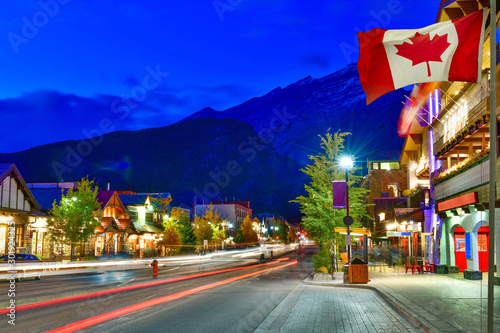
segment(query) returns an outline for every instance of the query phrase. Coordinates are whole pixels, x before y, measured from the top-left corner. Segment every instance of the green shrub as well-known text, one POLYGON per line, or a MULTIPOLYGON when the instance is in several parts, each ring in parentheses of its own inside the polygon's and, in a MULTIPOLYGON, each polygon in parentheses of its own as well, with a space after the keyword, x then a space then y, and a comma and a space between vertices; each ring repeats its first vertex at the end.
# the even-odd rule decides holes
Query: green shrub
POLYGON ((323 268, 327 270, 327 273, 332 273, 331 260, 330 252, 325 248, 321 248, 319 252, 312 257, 313 261, 313 267, 315 271, 322 271, 319 269, 323 268))

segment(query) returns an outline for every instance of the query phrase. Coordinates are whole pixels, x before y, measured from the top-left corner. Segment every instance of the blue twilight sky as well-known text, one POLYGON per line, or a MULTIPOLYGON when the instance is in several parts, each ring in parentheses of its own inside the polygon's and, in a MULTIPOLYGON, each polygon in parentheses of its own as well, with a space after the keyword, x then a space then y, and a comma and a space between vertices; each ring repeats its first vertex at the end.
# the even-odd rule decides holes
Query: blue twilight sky
POLYGON ((435 22, 440 0, 376 0, 364 1, 342 0, 327 1, 273 0, 216 0, 162 1, 116 0, 110 1, 84 0, 41 0, 2 2, 0 13, 0 123, 4 124, 0 133, 0 152, 12 152, 55 141, 86 138, 87 133, 124 129, 132 130, 169 125, 205 107, 224 110, 280 86, 284 87, 306 76, 323 77, 358 59, 356 31, 377 27, 389 29, 418 28, 435 22), (112 129, 101 123, 106 117, 113 120, 112 129))

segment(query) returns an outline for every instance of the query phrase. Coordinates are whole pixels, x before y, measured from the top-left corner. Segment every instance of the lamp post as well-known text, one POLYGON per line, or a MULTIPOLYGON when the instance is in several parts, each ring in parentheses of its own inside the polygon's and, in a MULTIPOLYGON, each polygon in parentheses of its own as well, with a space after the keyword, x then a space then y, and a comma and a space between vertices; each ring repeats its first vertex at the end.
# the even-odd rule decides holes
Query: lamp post
POLYGON ((345 169, 346 183, 346 216, 343 221, 347 228, 347 234, 346 241, 349 240, 347 246, 347 256, 348 264, 350 264, 351 255, 350 232, 350 226, 353 222, 352 218, 349 214, 349 193, 348 174, 349 170, 353 168, 353 159, 349 156, 343 156, 340 161, 340 166, 345 169))

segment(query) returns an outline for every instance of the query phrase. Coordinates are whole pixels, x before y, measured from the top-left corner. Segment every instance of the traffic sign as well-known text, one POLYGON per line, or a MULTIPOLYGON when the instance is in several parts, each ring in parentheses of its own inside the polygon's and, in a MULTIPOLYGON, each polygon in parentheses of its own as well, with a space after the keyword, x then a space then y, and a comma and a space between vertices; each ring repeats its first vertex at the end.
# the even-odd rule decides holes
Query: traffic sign
POLYGON ((353 220, 352 216, 348 215, 344 217, 343 220, 344 225, 348 226, 352 225, 354 221, 353 220))

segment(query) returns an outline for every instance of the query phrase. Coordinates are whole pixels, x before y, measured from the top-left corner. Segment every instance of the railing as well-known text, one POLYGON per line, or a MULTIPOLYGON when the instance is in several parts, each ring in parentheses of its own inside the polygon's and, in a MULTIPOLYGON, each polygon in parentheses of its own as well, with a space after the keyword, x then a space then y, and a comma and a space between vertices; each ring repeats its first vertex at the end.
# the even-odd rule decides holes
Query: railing
MULTIPOLYGON (((489 112, 489 96, 483 99, 473 108, 469 111, 465 117, 466 121, 460 122, 464 125, 456 132, 458 133, 461 129, 473 124, 483 116, 489 112)), ((454 135, 449 135, 448 133, 444 133, 444 125, 440 124, 435 132, 434 149, 435 152, 439 152, 447 142, 454 138, 454 135)))
POLYGON ((434 192, 436 200, 439 200, 468 190, 488 183, 489 179, 489 163, 487 163, 489 155, 486 155, 473 163, 464 167, 456 172, 436 182, 434 186, 435 191, 434 192))

